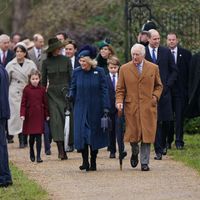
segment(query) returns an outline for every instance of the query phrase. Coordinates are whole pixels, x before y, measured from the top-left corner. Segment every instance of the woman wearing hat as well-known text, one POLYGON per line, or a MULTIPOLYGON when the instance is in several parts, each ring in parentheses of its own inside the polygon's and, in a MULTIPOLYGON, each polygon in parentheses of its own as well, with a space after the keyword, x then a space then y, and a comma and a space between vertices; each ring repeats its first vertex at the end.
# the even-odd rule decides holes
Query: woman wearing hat
POLYGON ((58 157, 62 160, 68 159, 66 153, 64 150, 64 128, 65 118, 64 111, 67 105, 65 98, 65 96, 69 87, 71 79, 71 64, 70 59, 60 54, 60 51, 65 44, 60 41, 56 38, 51 38, 48 42, 48 49, 46 50, 47 54, 47 59, 43 61, 42 70, 42 85, 46 87, 48 82, 48 87, 47 92, 49 108, 50 116, 50 128, 53 140, 56 142, 58 149, 58 157))
POLYGON ((82 155, 83 162, 81 166, 80 165, 80 170, 92 171, 96 171, 96 160, 98 149, 102 148, 107 146, 107 142, 108 136, 101 127, 101 119, 104 113, 104 112, 108 112, 109 104, 108 90, 106 82, 105 73, 103 69, 96 66, 97 62, 93 60, 96 56, 96 50, 92 47, 87 45, 81 49, 78 55, 80 66, 73 71, 72 81, 71 85, 70 94, 70 100, 72 100, 74 104, 74 145, 77 150, 81 151, 82 155), (88 156, 88 147, 90 147, 90 153, 91 159, 89 165, 88 156))
POLYGON ((27 54, 28 56, 26 45, 22 42, 17 43, 17 44, 14 49, 16 56, 13 60, 12 60, 6 65, 6 69, 8 73, 9 77, 9 101, 11 113, 11 117, 8 121, 8 127, 9 135, 18 135, 19 139, 19 146, 20 148, 24 148, 24 142, 27 144, 27 141, 24 141, 24 136, 22 134, 22 128, 23 122, 20 118, 20 107, 23 89, 27 85, 28 81, 28 76, 30 73, 32 69, 36 69, 36 65, 32 61, 27 58, 27 54))
POLYGON ((108 58, 109 58, 114 55, 115 55, 115 53, 112 47, 109 43, 105 41, 101 41, 99 44, 99 50, 100 50, 98 55, 97 58, 97 65, 100 67, 104 68, 106 74, 110 73, 109 72, 107 66, 108 66, 107 62, 108 58))

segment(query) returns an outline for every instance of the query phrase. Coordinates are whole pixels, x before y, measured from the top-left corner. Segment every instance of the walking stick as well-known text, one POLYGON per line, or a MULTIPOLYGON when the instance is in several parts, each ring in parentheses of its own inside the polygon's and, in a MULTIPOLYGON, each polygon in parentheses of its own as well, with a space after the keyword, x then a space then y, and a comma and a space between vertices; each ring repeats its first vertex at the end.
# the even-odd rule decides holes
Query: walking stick
POLYGON ((119 151, 119 159, 120 169, 122 172, 122 167, 123 161, 122 163, 123 158, 122 153, 123 155, 123 124, 122 111, 120 111, 118 110, 117 126, 118 135, 119 151))

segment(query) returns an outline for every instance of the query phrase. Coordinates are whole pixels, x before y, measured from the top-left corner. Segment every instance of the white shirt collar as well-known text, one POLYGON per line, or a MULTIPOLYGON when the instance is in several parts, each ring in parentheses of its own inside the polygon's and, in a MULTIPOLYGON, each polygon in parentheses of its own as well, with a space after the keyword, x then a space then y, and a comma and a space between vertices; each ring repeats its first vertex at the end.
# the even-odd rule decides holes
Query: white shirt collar
POLYGON ((72 65, 72 69, 74 69, 75 63, 75 56, 74 56, 70 58, 71 60, 72 65))

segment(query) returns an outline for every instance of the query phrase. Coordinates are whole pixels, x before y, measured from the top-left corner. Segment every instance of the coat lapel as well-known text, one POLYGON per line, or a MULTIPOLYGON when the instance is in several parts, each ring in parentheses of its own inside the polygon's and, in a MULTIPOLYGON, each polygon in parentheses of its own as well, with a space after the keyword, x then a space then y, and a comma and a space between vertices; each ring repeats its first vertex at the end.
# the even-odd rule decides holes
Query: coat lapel
POLYGON ((139 76, 137 68, 135 64, 131 61, 130 63, 129 61, 129 69, 131 72, 132 73, 138 78, 139 78, 139 76))
POLYGON ((140 76, 140 80, 142 80, 145 76, 146 72, 148 71, 148 67, 146 63, 146 61, 145 59, 143 63, 142 74, 140 76))

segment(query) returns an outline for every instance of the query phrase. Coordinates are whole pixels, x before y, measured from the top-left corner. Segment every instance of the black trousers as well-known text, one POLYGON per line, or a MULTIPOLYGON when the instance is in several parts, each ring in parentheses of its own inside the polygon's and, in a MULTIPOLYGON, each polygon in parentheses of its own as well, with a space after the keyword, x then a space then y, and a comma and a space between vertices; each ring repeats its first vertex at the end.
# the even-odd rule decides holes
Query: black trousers
POLYGON ((167 137, 167 143, 170 144, 174 141, 174 134, 176 135, 175 140, 175 145, 178 146, 184 146, 183 136, 184 132, 183 133, 184 123, 184 113, 187 102, 185 98, 182 98, 178 96, 173 96, 172 101, 174 116, 174 121, 171 121, 170 124, 170 130, 167 137))
POLYGON ((8 152, 7 148, 6 133, 5 131, 6 121, 5 119, 0 119, 0 182, 1 184, 5 184, 12 181, 12 179, 9 167, 8 152))
POLYGON ((170 121, 158 121, 157 124, 157 128, 155 140, 154 145, 155 153, 158 154, 163 154, 163 150, 166 146, 167 133, 168 135, 170 128, 170 121))

